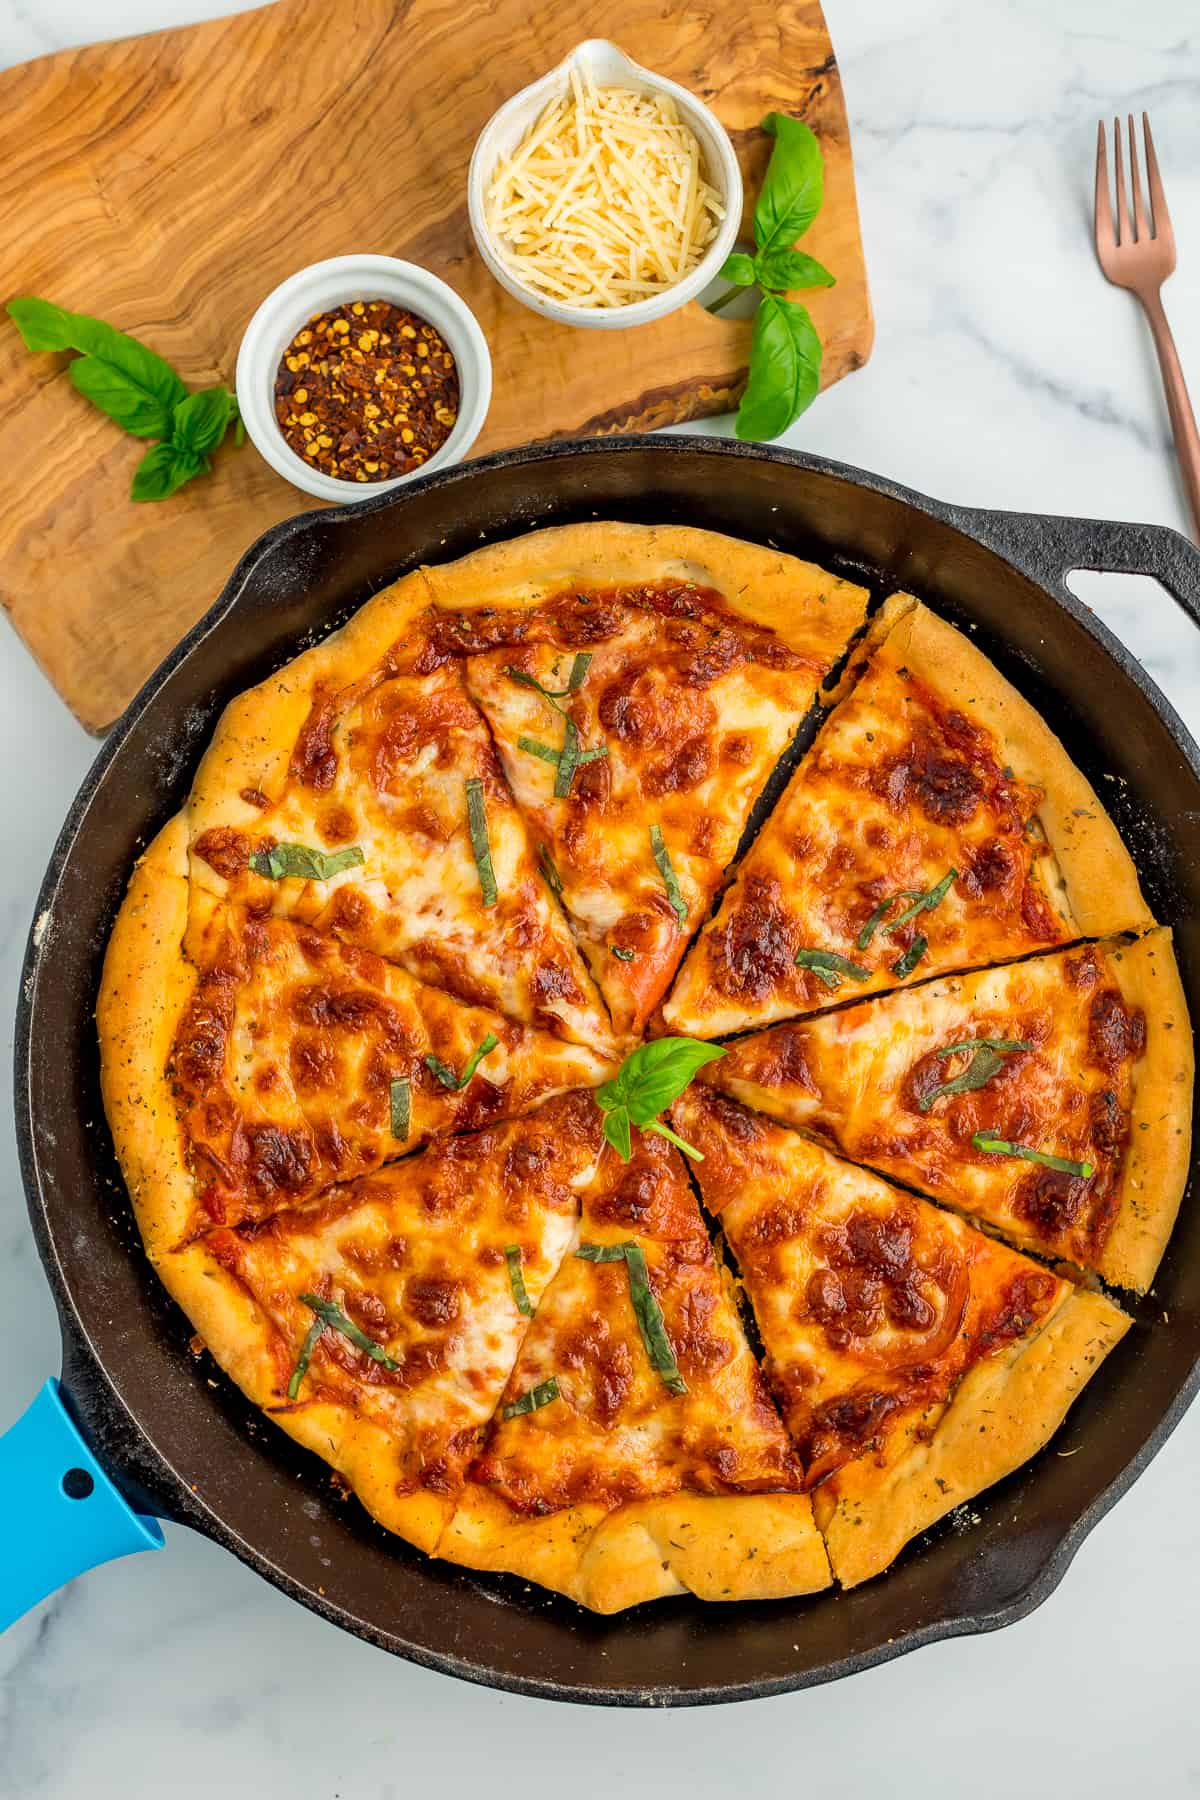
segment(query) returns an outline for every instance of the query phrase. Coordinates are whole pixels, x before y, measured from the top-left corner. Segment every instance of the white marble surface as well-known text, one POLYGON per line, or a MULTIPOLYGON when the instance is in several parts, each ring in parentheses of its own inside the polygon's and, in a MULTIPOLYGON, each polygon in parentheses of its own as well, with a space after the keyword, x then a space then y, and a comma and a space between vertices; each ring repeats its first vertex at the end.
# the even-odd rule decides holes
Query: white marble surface
MULTIPOLYGON (((599 1715, 470 1688, 397 1662, 315 1620, 202 1539, 169 1527, 169 1550, 91 1573, 0 1641, 0 1800, 304 1793, 311 1800, 376 1800, 428 1791, 567 1792, 586 1800, 620 1786, 645 1794, 814 1793, 1000 1797, 1079 1790, 1116 1797, 1139 1785, 1170 1798, 1200 1792, 1195 1627, 1200 1556, 1200 1409, 1195 1410, 1132 1492, 1087 1542, 1059 1593, 1030 1619, 1002 1634, 943 1644, 847 1683, 729 1711, 599 1715)), ((1200 390, 1200 16, 1190 0, 826 0, 851 111, 879 338, 869 367, 822 399, 792 440, 957 501, 1185 523, 1147 339, 1130 301, 1100 281, 1086 230, 1095 118, 1116 108, 1151 108, 1184 262, 1167 295, 1186 364, 1200 390)), ((0 948, 6 1036, 33 897, 60 819, 94 750, 6 629, 0 637, 0 948)), ((10 1127, 0 1121, 0 1428, 8 1424, 56 1362, 56 1323, 25 1221, 10 1127)), ((0 61, 230 9, 216 0, 0 0, 0 61)), ((1152 583, 1087 577, 1078 586, 1158 678, 1194 728, 1200 727, 1200 642, 1152 583)))

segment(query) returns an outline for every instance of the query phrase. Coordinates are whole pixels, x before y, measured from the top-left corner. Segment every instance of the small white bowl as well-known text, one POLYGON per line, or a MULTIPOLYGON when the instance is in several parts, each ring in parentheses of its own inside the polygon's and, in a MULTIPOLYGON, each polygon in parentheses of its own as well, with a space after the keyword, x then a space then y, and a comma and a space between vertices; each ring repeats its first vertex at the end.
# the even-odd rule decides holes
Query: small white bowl
POLYGON ((483 332, 470 309, 446 283, 419 266, 386 255, 342 255, 303 268, 272 291, 256 310, 241 341, 236 370, 236 396, 248 435, 269 465, 295 486, 322 499, 344 503, 362 500, 463 460, 480 432, 490 404, 492 385, 491 359, 483 332), (417 468, 384 481, 362 482, 327 476, 290 448, 276 421, 274 385, 281 357, 297 332, 314 315, 354 300, 386 300, 425 319, 441 334, 455 360, 460 386, 458 419, 443 445, 417 468))
POLYGON ((470 224, 479 253, 494 278, 517 300, 541 315, 561 323, 600 329, 619 329, 656 320, 682 307, 709 285, 738 240, 744 195, 740 169, 730 138, 714 114, 683 86, 642 68, 607 40, 587 40, 576 47, 557 67, 513 96, 494 114, 477 139, 468 174, 468 204, 470 224), (591 308, 562 304, 524 285, 505 262, 485 218, 485 196, 501 156, 513 154, 528 129, 551 100, 569 91, 571 68, 590 75, 596 86, 620 86, 643 94, 669 94, 699 142, 708 179, 721 195, 726 214, 717 237, 693 272, 660 293, 618 308, 591 308))

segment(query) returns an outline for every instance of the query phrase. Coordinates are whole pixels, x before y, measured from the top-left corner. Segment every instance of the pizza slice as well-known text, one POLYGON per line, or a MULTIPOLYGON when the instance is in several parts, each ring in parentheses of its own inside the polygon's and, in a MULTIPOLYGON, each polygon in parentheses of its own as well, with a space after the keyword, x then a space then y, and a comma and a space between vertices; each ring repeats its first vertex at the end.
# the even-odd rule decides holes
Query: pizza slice
POLYGON ((464 686, 460 667, 431 641, 428 587, 417 573, 368 603, 346 627, 228 706, 198 772, 187 809, 190 877, 196 887, 256 911, 270 911, 314 925, 390 959, 459 998, 590 1046, 612 1044, 607 1019, 562 915, 538 868, 530 837, 506 785, 485 724, 464 686))
POLYGON ((584 1195, 579 1236, 537 1307, 486 1442, 438 1552, 469 1567, 519 1573, 606 1614, 645 1600, 689 1591, 712 1600, 804 1594, 829 1585, 828 1566, 794 1457, 723 1282, 679 1155, 658 1137, 642 1136, 626 1165, 607 1147, 597 1176, 584 1195))
POLYGON ((1193 1059, 1191 1029, 1168 930, 1158 929, 1135 941, 1109 940, 973 974, 955 976, 747 1036, 700 1072, 699 1080, 820 1138, 844 1154, 984 1221, 1022 1246, 1096 1270, 1108 1281, 1142 1292, 1149 1288, 1174 1222, 1189 1169, 1193 1059))
POLYGON ((600 1142, 597 1110, 587 1094, 552 1101, 529 1118, 435 1143, 413 1157, 257 1225, 221 1229, 157 1260, 157 1270, 222 1368, 289 1435, 333 1464, 378 1521, 423 1549, 433 1550, 454 1507, 464 1474, 509 1374, 531 1316, 575 1234, 580 1193, 595 1168, 600 1142))
POLYGON ((596 1086, 614 1067, 592 1051, 483 1007, 467 1005, 333 934, 275 915, 257 917, 199 891, 189 897, 187 881, 164 873, 154 852, 136 872, 107 956, 98 1009, 102 1040, 102 1082, 121 1155, 141 1158, 141 1176, 130 1183, 143 1233, 153 1245, 173 1246, 214 1225, 253 1222, 407 1153, 433 1134, 478 1128, 569 1089, 596 1086))
POLYGON ((952 969, 983 966, 1082 938, 1151 926, 1131 859, 1097 796, 1040 717, 965 636, 904 594, 888 603, 868 639, 877 644, 864 672, 832 712, 746 857, 720 908, 695 945, 663 1010, 668 1029, 706 1037, 733 1033, 952 969))
POLYGON ((800 1457, 835 1576, 849 1587, 883 1571, 913 1536, 1035 1455, 1057 1429, 1070 1405, 1132 1323, 1107 1297, 1076 1285, 930 1204, 716 1094, 693 1088, 671 1109, 675 1124, 704 1154, 696 1169, 706 1204, 718 1215, 758 1324, 771 1384, 800 1457))
POLYGON ((866 592, 789 556, 696 530, 591 524, 540 532, 426 572, 444 619, 434 635, 446 652, 466 658, 467 686, 491 725, 509 785, 540 849, 545 876, 561 900, 621 1038, 638 1034, 661 997, 734 855, 756 799, 812 704, 815 692, 863 618, 866 592))

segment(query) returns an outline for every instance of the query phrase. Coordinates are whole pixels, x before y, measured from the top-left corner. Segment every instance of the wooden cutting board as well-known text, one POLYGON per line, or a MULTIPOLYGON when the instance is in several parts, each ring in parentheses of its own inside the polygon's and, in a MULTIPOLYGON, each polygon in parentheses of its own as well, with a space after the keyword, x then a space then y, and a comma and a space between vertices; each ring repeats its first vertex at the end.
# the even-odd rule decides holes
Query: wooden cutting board
MULTIPOLYGON (((101 317, 148 341, 193 385, 232 380, 241 331, 265 293, 306 262, 357 249, 398 255, 433 268, 471 303, 489 340, 497 379, 492 409, 475 454, 545 438, 646 429, 730 410, 745 378, 750 327, 692 306, 654 325, 604 334, 550 324, 505 295, 474 254, 465 205, 466 170, 476 134, 499 104, 587 37, 609 36, 633 57, 703 95, 733 135, 753 202, 770 145, 757 124, 773 108, 805 117, 820 137, 826 158, 826 205, 804 243, 838 275, 837 287, 807 297, 824 343, 826 384, 863 364, 873 335, 838 68, 817 0, 739 0, 739 5, 648 0, 284 0, 232 19, 56 54, 0 75, 0 300, 31 293, 101 317)), ((252 447, 223 450, 211 478, 197 480, 167 502, 134 506, 127 498, 132 469, 145 448, 94 411, 66 380, 67 358, 26 353, 12 324, 0 314, 0 595, 14 625, 64 699, 90 730, 105 730, 172 645, 215 599, 242 550, 271 524, 316 504, 269 471, 252 447)))

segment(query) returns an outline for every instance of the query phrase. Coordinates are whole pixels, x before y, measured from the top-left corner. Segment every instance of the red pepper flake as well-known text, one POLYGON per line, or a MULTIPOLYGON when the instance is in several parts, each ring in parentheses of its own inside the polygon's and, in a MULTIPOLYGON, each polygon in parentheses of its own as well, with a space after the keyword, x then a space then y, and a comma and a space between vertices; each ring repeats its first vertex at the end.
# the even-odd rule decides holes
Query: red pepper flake
POLYGON ((289 446, 314 467, 333 478, 361 482, 381 482, 420 467, 444 443, 457 420, 460 394, 455 358, 438 332, 422 318, 385 300, 359 300, 314 316, 295 336, 281 358, 275 381, 275 412, 280 429, 289 446))

